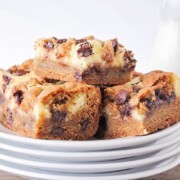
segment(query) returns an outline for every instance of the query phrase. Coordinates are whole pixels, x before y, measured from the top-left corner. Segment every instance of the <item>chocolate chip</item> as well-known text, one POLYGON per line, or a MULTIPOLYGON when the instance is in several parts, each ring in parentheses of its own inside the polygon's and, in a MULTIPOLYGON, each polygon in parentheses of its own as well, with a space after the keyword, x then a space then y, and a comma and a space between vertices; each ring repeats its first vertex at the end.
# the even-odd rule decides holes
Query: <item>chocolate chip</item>
POLYGON ((53 49, 54 47, 54 46, 53 42, 49 40, 50 41, 46 41, 43 46, 45 48, 49 50, 53 49))
POLYGON ((128 91, 123 89, 119 91, 115 98, 116 104, 121 105, 125 103, 130 99, 130 95, 128 91))
POLYGON ((8 107, 6 111, 7 111, 7 123, 10 125, 12 125, 14 120, 13 117, 13 116, 11 111, 8 107))
POLYGON ((2 86, 3 93, 5 93, 6 89, 6 85, 4 83, 2 86))
POLYGON ((114 54, 117 50, 119 45, 117 39, 113 39, 112 42, 113 50, 114 48, 114 54))
POLYGON ((153 107, 158 105, 159 104, 155 101, 152 101, 148 98, 142 98, 140 101, 140 102, 145 104, 148 109, 151 109, 153 107))
POLYGON ((132 51, 128 50, 126 51, 125 51, 124 55, 124 59, 129 59, 127 60, 133 61, 134 59, 134 55, 132 51))
POLYGON ((43 79, 48 83, 56 83, 60 80, 51 79, 47 78, 43 79))
POLYGON ((80 40, 76 40, 76 44, 77 44, 87 41, 87 39, 78 39, 80 40))
POLYGON ((172 91, 170 97, 169 96, 170 102, 172 102, 176 99, 176 95, 174 91, 172 91))
POLYGON ((86 43, 80 44, 80 47, 77 51, 79 57, 87 57, 93 54, 92 47, 92 45, 88 42, 84 42, 86 43))
POLYGON ((20 69, 18 70, 14 73, 13 74, 17 76, 21 76, 26 74, 30 72, 29 71, 25 71, 25 70, 20 69))
POLYGON ((53 104, 59 104, 57 105, 65 104, 66 103, 68 99, 65 97, 61 99, 55 99, 53 102, 53 104))
POLYGON ((7 85, 10 83, 11 79, 11 78, 6 75, 3 75, 2 77, 4 82, 5 82, 6 86, 7 85))
POLYGON ((158 108, 159 106, 160 105, 164 103, 164 101, 160 99, 157 99, 152 101, 148 98, 144 98, 140 100, 140 102, 144 102, 146 107, 150 110, 152 111, 154 109, 158 108))
POLYGON ((171 103, 172 102, 176 99, 176 96, 174 91, 172 91, 170 96, 163 90, 161 89, 159 89, 155 91, 156 98, 160 105, 161 104, 165 102, 171 103))
POLYGON ((89 123, 89 120, 87 119, 85 120, 80 123, 81 127, 81 131, 85 131, 86 130, 89 123))
POLYGON ((132 108, 131 107, 127 102, 126 104, 123 104, 125 105, 121 108, 120 112, 122 116, 130 116, 132 108))
POLYGON ((52 129, 52 131, 51 131, 54 136, 62 136, 64 132, 64 129, 60 127, 55 127, 57 128, 52 129))
POLYGON ((166 103, 170 103, 174 101, 176 97, 175 93, 173 92, 175 91, 172 91, 170 96, 168 96, 168 95, 164 90, 160 89, 156 90, 155 91, 156 100, 153 100, 153 101, 148 98, 144 98, 140 100, 140 102, 144 102, 146 107, 151 111, 155 110, 157 108, 161 105, 166 103))
POLYGON ((126 51, 124 54, 124 59, 125 65, 124 63, 124 68, 129 69, 136 67, 135 66, 136 59, 135 61, 134 57, 134 53, 133 55, 132 51, 126 51))
POLYGON ((17 104, 20 105, 23 99, 23 93, 24 95, 23 91, 19 90, 17 90, 13 95, 17 104))
POLYGON ((59 44, 63 44, 63 43, 67 42, 67 39, 58 39, 57 43, 59 44))
POLYGON ((9 84, 11 80, 11 78, 5 75, 3 75, 2 78, 3 78, 4 84, 2 86, 3 94, 5 91, 8 84, 9 86, 9 84))
POLYGON ((65 119, 67 112, 56 110, 58 111, 55 111, 51 110, 52 115, 51 120, 54 122, 59 123, 64 120, 65 120, 65 119))
POLYGON ((77 81, 82 81, 82 74, 78 72, 76 72, 74 76, 74 77, 76 80, 77 81))
POLYGON ((148 109, 152 110, 154 108, 160 107, 158 106, 163 103, 162 102, 162 101, 159 100, 151 101, 150 100, 146 102, 146 107, 147 105, 148 109))
POLYGON ((166 94, 163 90, 159 89, 157 90, 155 90, 155 94, 158 99, 165 101, 169 100, 169 95, 168 97, 167 92, 166 94))
POLYGON ((101 116, 99 120, 99 127, 103 129, 101 130, 107 130, 107 118, 106 120, 105 116, 101 116))
POLYGON ((14 65, 16 66, 14 66, 7 70, 9 73, 17 76, 21 76, 26 74, 30 72, 30 71, 22 69, 19 68, 21 67, 14 65))
POLYGON ((138 86, 133 85, 132 88, 132 89, 134 93, 138 93, 140 89, 141 88, 136 87, 138 86))
POLYGON ((9 72, 11 74, 13 74, 13 70, 11 68, 6 71, 9 72))

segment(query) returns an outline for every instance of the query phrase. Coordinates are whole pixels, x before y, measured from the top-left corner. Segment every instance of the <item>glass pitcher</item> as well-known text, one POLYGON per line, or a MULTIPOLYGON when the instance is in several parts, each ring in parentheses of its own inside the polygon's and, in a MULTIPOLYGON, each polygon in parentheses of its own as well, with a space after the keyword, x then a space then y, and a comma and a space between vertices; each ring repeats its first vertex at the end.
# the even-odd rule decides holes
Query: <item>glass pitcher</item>
POLYGON ((158 32, 153 53, 150 68, 151 66, 151 70, 155 69, 159 69, 167 71, 172 71, 180 75, 180 0, 164 0, 163 3, 162 9, 160 26, 158 32))

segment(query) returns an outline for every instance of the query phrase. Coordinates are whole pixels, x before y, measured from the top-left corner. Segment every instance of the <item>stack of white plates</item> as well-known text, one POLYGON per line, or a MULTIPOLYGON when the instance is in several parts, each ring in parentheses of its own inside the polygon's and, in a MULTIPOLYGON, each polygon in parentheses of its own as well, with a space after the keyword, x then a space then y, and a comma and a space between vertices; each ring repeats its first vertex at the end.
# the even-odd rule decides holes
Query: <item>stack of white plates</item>
POLYGON ((3 170, 25 176, 28 176, 36 178, 49 179, 81 180, 82 179, 95 180, 103 179, 101 180, 109 179, 111 180, 116 179, 121 180, 142 178, 163 172, 177 166, 180 162, 180 123, 178 123, 168 128, 146 136, 122 138, 118 139, 106 140, 73 141, 59 141, 39 140, 23 137, 13 133, 0 125, 0 170, 3 170))

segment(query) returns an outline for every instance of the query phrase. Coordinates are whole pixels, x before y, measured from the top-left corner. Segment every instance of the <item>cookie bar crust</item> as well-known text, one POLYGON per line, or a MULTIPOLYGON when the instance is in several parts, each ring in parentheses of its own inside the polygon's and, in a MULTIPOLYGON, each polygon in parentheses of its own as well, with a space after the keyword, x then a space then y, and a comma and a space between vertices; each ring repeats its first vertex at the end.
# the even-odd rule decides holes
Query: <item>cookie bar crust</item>
POLYGON ((35 74, 44 78, 59 80, 77 82, 84 82, 88 84, 104 84, 104 85, 108 84, 112 85, 113 84, 123 84, 131 80, 133 75, 133 68, 129 69, 125 71, 121 70, 117 67, 113 67, 107 68, 104 69, 99 67, 98 65, 88 69, 82 73, 77 70, 65 65, 59 64, 58 62, 44 61, 36 61, 35 64, 35 74))

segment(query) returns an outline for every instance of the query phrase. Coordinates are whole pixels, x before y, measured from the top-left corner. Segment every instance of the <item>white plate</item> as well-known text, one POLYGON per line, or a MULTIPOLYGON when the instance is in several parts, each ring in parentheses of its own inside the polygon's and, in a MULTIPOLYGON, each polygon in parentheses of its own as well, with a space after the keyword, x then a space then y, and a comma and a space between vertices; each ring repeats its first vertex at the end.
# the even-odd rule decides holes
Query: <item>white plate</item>
POLYGON ((33 145, 31 145, 31 147, 15 142, 13 142, 6 140, 0 138, 0 149, 8 151, 9 153, 14 152, 27 155, 38 159, 45 159, 49 161, 56 162, 66 161, 66 162, 70 161, 71 162, 81 162, 102 161, 113 160, 117 159, 130 157, 142 155, 155 152, 161 149, 164 149, 178 142, 180 142, 180 132, 178 131, 175 132, 168 136, 158 140, 153 143, 152 143, 145 145, 137 146, 135 149, 134 147, 121 149, 112 150, 104 151, 81 152, 65 152, 57 151, 60 149, 54 149, 54 151, 38 149, 33 147, 33 145))
POLYGON ((12 163, 7 162, 2 160, 0 160, 0 169, 5 171, 24 176, 29 176, 29 177, 45 179, 52 180, 57 180, 61 179, 66 180, 95 180, 93 179, 100 180, 128 180, 142 178, 154 175, 168 170, 171 169, 179 164, 180 160, 180 159, 179 155, 178 155, 171 158, 153 165, 141 167, 142 168, 136 168, 128 170, 114 172, 110 173, 88 174, 74 174, 58 173, 49 171, 45 171, 33 168, 22 166, 12 163))
POLYGON ((52 149, 57 148, 61 150, 62 151, 91 151, 100 150, 113 149, 125 147, 130 147, 147 143, 152 142, 170 134, 174 132, 180 128, 180 122, 178 122, 170 127, 152 134, 146 135, 147 136, 131 137, 114 139, 106 140, 100 140, 80 141, 70 141, 58 140, 60 141, 54 140, 41 140, 29 138, 12 134, 12 132, 8 130, 1 125, 0 126, 0 137, 9 140, 7 139, 12 140, 18 142, 25 143, 23 144, 28 144, 39 147, 47 149, 52 149))
POLYGON ((60 172, 67 173, 104 173, 122 170, 131 168, 135 168, 144 166, 158 162, 171 157, 175 155, 176 154, 180 153, 180 144, 178 141, 178 143, 171 146, 158 152, 149 154, 147 155, 139 156, 131 158, 127 158, 119 160, 109 161, 98 162, 78 163, 72 163, 62 162, 56 163, 50 162, 46 160, 38 160, 34 158, 29 157, 14 153, 10 153, 5 151, 0 151, 0 159, 18 164, 20 164, 26 166, 40 169, 50 171, 60 172))

